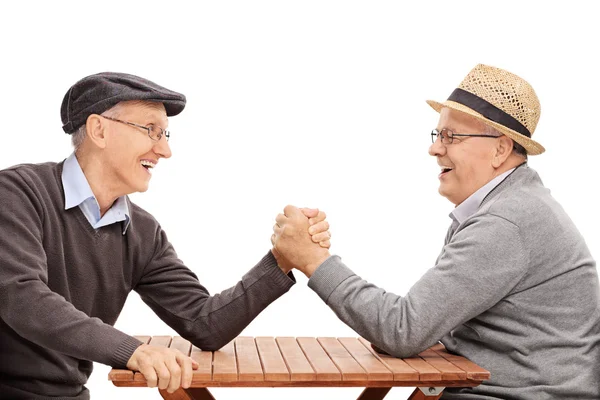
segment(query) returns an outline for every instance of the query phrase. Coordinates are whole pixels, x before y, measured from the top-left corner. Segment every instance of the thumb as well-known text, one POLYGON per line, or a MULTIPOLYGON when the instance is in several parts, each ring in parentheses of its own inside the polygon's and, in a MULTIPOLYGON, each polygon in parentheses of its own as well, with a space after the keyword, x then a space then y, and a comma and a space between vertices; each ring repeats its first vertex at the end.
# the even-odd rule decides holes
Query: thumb
POLYGON ((317 216, 319 212, 319 210, 315 208, 316 209, 308 208, 301 208, 302 213, 308 218, 313 218, 317 216))
POLYGON ((284 215, 289 218, 291 218, 301 213, 300 209, 296 207, 291 205, 287 205, 284 209, 284 215))

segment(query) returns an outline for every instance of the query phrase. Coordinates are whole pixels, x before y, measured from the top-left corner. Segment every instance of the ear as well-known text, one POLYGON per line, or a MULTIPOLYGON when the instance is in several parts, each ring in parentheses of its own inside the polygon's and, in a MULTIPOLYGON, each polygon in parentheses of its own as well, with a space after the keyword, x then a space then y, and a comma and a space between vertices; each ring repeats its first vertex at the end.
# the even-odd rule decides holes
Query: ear
POLYGON ((106 146, 106 134, 105 130, 106 126, 106 122, 103 118, 96 114, 92 114, 87 118, 86 125, 86 134, 91 143, 91 144, 103 150, 106 146))
POLYGON ((496 145, 494 149, 494 155, 492 159, 492 165, 494 168, 498 168, 503 165, 512 153, 513 149, 513 142, 510 138, 505 135, 501 135, 497 140, 496 145))

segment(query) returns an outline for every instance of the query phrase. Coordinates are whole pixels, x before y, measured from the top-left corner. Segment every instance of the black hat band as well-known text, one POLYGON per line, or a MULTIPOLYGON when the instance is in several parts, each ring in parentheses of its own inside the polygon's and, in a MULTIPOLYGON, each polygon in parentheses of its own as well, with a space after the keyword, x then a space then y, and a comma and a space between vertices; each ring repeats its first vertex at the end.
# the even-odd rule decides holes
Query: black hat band
POLYGON ((507 113, 481 98, 469 92, 459 88, 456 88, 448 98, 449 101, 453 101, 459 103, 468 107, 482 115, 488 119, 520 133, 526 137, 531 138, 531 134, 527 128, 516 119, 507 113))

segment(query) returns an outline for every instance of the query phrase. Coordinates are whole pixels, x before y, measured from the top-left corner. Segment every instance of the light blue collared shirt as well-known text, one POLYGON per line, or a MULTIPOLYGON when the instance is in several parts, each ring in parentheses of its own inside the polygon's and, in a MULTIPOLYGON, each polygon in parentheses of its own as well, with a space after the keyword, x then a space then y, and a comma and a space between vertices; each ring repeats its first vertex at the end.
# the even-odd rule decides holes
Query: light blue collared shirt
POLYGON ((65 161, 63 166, 62 179, 65 195, 65 210, 78 206, 94 229, 109 225, 117 222, 126 221, 124 225, 122 233, 125 234, 130 222, 130 213, 125 196, 120 197, 116 200, 108 211, 101 218, 99 205, 85 176, 74 153, 72 153, 65 161))
POLYGON ((514 168, 498 176, 479 189, 460 204, 452 211, 450 217, 460 224, 476 212, 484 198, 516 168, 514 168))

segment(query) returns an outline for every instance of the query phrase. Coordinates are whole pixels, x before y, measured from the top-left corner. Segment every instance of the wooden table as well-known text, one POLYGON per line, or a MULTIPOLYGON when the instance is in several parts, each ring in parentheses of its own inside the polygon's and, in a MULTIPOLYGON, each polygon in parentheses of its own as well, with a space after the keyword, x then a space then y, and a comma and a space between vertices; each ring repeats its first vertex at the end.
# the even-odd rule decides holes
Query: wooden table
MULTIPOLYGON (((160 336, 137 336, 141 341, 154 345, 175 348, 192 357, 201 366, 194 372, 191 388, 170 394, 165 390, 158 390, 164 399, 179 400, 205 400, 214 398, 207 388, 212 387, 366 387, 358 399, 369 400, 383 399, 393 386, 417 387, 408 400, 438 400, 445 387, 474 387, 490 377, 490 373, 465 358, 449 354, 440 343, 414 357, 400 359, 375 352, 367 341, 361 338, 303 337, 239 337, 218 351, 212 352, 202 351, 180 337, 160 336)), ((128 370, 113 369, 109 374, 109 379, 118 387, 146 387, 146 381, 142 374, 128 370)))

